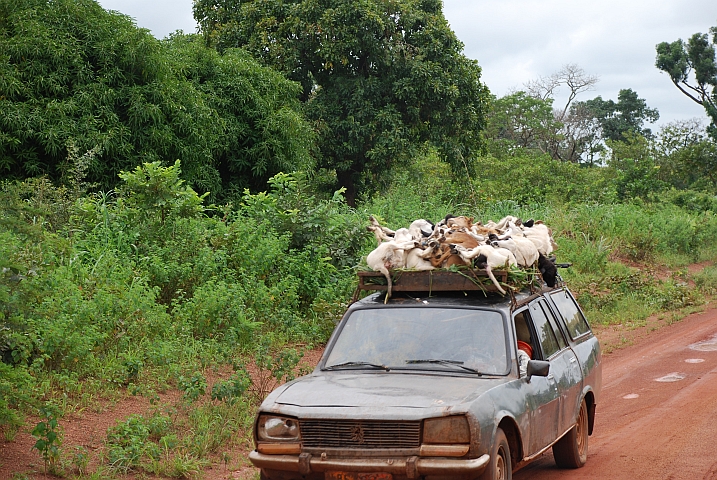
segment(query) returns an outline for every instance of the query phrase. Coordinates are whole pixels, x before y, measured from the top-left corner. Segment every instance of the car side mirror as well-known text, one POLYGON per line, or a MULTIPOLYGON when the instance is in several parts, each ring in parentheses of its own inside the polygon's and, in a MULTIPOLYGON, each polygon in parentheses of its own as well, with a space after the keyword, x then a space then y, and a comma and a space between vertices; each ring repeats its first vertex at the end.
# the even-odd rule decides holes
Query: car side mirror
POLYGON ((543 377, 548 376, 550 368, 550 363, 546 361, 536 360, 529 360, 527 367, 527 377, 529 380, 532 375, 543 377))

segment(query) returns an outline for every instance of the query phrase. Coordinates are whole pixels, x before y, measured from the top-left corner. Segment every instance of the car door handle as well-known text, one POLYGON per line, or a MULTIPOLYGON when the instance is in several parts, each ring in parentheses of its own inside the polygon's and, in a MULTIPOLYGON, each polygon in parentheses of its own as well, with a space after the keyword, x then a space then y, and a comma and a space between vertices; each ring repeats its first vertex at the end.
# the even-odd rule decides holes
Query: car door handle
POLYGON ((551 373, 547 375, 547 379, 552 380, 554 380, 554 375, 551 373))
POLYGON ((571 357, 570 360, 571 363, 575 363, 577 361, 576 357, 571 357))

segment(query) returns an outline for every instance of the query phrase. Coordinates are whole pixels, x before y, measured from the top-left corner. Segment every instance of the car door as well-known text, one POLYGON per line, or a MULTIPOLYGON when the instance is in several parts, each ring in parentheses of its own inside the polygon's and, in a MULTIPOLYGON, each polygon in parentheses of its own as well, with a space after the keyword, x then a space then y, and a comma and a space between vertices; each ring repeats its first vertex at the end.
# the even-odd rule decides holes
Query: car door
MULTIPOLYGON (((533 376, 529 379, 524 378, 529 414, 529 422, 528 449, 531 455, 536 453, 548 446, 553 442, 557 435, 560 409, 560 395, 552 363, 547 377, 533 376)), ((515 313, 523 315, 536 340, 532 346, 534 351, 534 359, 541 359, 550 361, 551 356, 560 351, 556 337, 539 302, 535 301, 529 304, 528 308, 515 313)))
POLYGON ((550 357, 551 371, 555 376, 560 397, 560 411, 557 434, 561 435, 571 428, 575 422, 578 403, 582 389, 583 379, 580 364, 575 353, 570 346, 559 324, 546 300, 542 299, 538 302, 547 320, 546 328, 550 328, 553 332, 557 341, 560 350, 550 357))
POLYGON ((574 398, 576 402, 569 422, 574 422, 578 412, 578 401, 584 387, 588 385, 597 396, 601 386, 601 358, 599 345, 575 299, 568 290, 564 289, 551 293, 549 296, 560 327, 566 335, 577 358, 578 372, 582 376, 581 388, 574 398))

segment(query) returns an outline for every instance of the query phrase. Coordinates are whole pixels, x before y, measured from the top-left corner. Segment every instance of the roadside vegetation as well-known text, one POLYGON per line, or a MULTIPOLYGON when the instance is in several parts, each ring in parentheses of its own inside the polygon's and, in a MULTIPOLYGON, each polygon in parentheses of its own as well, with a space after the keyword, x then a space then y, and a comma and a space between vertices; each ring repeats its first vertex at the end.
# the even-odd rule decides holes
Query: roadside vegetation
MULTIPOLYGON (((178 34, 160 42, 119 14, 106 12, 92 1, 0 0, 0 173, 0 441, 13 442, 21 432, 30 433, 45 473, 72 478, 109 478, 131 473, 177 477, 200 476, 209 464, 238 469, 245 461, 229 453, 250 446, 253 411, 273 386, 303 372, 302 356, 325 343, 355 291, 357 270, 376 242, 366 229, 370 213, 392 229, 406 226, 417 217, 437 221, 449 213, 485 221, 510 215, 543 220, 554 230, 558 261, 573 265, 559 272, 570 285, 593 324, 636 324, 653 314, 683 312, 700 307, 717 290, 717 197, 717 147, 705 128, 694 122, 672 124, 653 133, 645 126, 659 115, 630 89, 620 91, 617 102, 600 98, 555 107, 549 93, 566 84, 589 86, 594 80, 575 65, 503 98, 492 98, 483 85, 451 93, 451 81, 478 82, 481 68, 466 59, 440 12, 440 2, 397 2, 409 27, 418 29, 410 49, 428 49, 435 58, 400 66, 387 59, 387 71, 363 72, 359 59, 343 58, 352 32, 325 54, 338 56, 330 67, 324 57, 295 70, 258 55, 261 22, 208 18, 212 2, 196 1, 195 13, 206 29, 201 36, 178 34), (101 449, 90 451, 81 446, 63 444, 63 426, 70 415, 100 410, 132 395, 148 400, 149 410, 123 418, 107 430, 101 449), (436 68, 447 71, 430 92, 414 90, 436 68), (435 92, 451 96, 453 119, 444 119, 435 92), (340 105, 353 89, 362 92, 344 111, 340 105), (306 69, 336 69, 335 75, 306 69), (319 99, 310 93, 321 84, 319 99), (692 264, 706 266, 690 274, 692 264)), ((310 28, 314 13, 296 4, 277 28, 310 28)), ((333 16, 351 13, 349 1, 338 1, 333 16)))

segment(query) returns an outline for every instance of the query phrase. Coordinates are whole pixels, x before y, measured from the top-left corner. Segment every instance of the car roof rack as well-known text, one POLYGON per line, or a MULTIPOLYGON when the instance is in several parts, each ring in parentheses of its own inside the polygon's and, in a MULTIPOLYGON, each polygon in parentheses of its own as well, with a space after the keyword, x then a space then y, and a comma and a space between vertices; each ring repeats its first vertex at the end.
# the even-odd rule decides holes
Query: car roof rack
MULTIPOLYGON (((397 292, 407 291, 414 292, 424 291, 429 292, 462 291, 473 291, 494 292, 498 291, 485 270, 475 269, 447 270, 441 269, 424 271, 398 270, 392 271, 392 291, 397 292)), ((358 271, 358 290, 383 291, 387 290, 387 283, 383 273, 371 271, 358 271)), ((508 272, 503 270, 497 271, 493 270, 493 274, 500 283, 508 283, 508 272)))
MULTIPOLYGON (((424 292, 430 295, 434 293, 457 292, 481 292, 486 294, 499 292, 485 270, 463 267, 456 269, 436 269, 424 271, 406 270, 391 270, 392 292, 424 292)), ((513 292, 524 290, 537 291, 543 289, 543 282, 536 270, 491 270, 498 282, 507 287, 508 296, 512 297, 513 292)), ((359 298, 362 291, 388 291, 387 282, 383 274, 379 272, 364 270, 357 271, 358 284, 350 303, 356 302, 359 298)), ((563 283, 558 275, 559 283, 563 283)))

